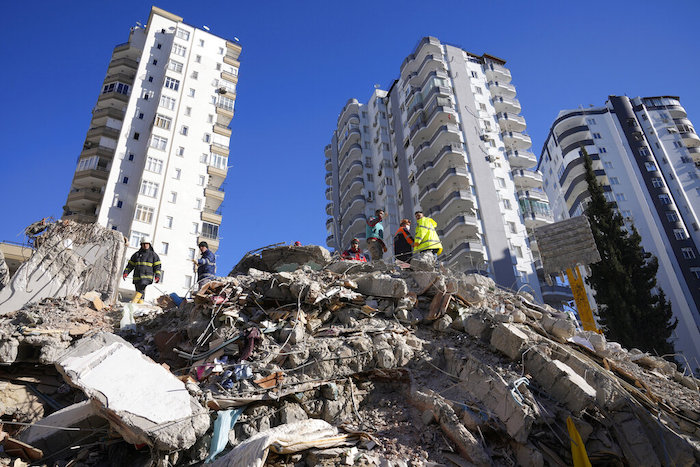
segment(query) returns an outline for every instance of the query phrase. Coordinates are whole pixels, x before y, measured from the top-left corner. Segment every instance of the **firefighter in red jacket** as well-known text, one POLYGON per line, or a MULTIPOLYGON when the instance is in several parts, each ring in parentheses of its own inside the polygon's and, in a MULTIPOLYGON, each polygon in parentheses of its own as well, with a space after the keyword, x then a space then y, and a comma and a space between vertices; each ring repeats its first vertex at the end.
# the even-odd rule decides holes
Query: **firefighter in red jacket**
POLYGON ((353 238, 350 249, 343 251, 341 255, 341 259, 346 260, 353 260, 363 262, 368 262, 365 256, 362 252, 359 247, 359 241, 357 238, 353 238))

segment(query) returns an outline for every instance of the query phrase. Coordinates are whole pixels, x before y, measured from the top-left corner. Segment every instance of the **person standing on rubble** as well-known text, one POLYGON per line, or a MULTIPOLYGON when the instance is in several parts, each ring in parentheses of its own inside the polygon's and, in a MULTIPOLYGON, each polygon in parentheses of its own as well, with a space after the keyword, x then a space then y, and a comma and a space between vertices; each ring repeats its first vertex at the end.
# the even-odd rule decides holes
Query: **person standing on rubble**
POLYGON ((377 261, 382 259, 383 253, 387 251, 386 247, 383 240, 383 233, 384 231, 382 221, 385 216, 385 212, 381 209, 377 209, 375 212, 375 216, 371 216, 366 222, 366 238, 367 246, 370 256, 370 261, 377 261))
POLYGON ((133 269, 133 282, 136 292, 142 294, 138 303, 143 303, 145 296, 145 291, 146 287, 154 282, 159 284, 161 277, 161 262, 159 257, 152 248, 150 241, 147 237, 142 237, 140 243, 140 249, 132 255, 123 273, 123 279, 124 281, 133 269))
POLYGON ((360 242, 357 238, 353 238, 351 242, 351 246, 349 249, 342 252, 341 257, 342 260, 354 260, 362 262, 368 262, 365 256, 362 252, 359 247, 360 242))
POLYGON ((394 253, 396 258, 401 261, 410 262, 412 255, 412 251, 414 240, 410 233, 410 227, 411 223, 409 219, 401 219, 400 226, 394 237, 394 253))
POLYGON ((201 288, 205 284, 212 281, 215 277, 216 271, 216 259, 214 253, 208 249, 208 245, 207 242, 201 241, 198 245, 201 254, 201 258, 192 260, 197 267, 197 279, 198 288, 201 288))
POLYGON ((436 256, 442 253, 443 249, 441 242, 436 230, 437 224, 433 219, 425 216, 422 211, 415 211, 416 224, 415 241, 413 247, 413 253, 424 252, 429 252, 436 256))

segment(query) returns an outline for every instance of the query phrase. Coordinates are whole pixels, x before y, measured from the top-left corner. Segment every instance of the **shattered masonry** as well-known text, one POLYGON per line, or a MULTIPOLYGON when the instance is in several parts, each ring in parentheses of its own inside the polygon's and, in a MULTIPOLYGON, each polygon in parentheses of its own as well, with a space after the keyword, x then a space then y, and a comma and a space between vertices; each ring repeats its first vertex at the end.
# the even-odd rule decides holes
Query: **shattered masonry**
POLYGON ((9 446, 27 445, 20 457, 48 465, 76 460, 78 466, 118 459, 123 465, 192 465, 211 459, 216 466, 270 466, 573 465, 567 418, 573 422, 592 464, 690 466, 700 462, 700 400, 697 379, 680 373, 674 363, 608 342, 600 334, 578 331, 566 315, 534 302, 530 295, 502 290, 488 277, 452 273, 427 259, 415 258, 406 271, 387 264, 334 261, 324 247, 281 246, 244 258, 231 275, 210 284, 190 301, 163 295, 156 306, 138 305, 135 327, 118 329, 125 303, 103 307, 96 294, 46 298, 0 316, 0 383, 5 384, 0 401, 9 446), (68 426, 82 429, 69 433, 58 428, 68 426))

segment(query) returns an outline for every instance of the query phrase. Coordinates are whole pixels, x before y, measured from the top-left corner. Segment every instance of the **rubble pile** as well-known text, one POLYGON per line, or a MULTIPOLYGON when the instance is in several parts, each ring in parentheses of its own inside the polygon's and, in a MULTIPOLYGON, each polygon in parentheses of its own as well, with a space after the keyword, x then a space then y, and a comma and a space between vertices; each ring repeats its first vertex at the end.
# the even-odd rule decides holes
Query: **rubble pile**
POLYGON ((536 302, 530 295, 501 289, 489 277, 452 273, 429 256, 414 259, 406 270, 389 264, 333 260, 323 247, 280 246, 245 257, 228 276, 206 285, 193 297, 160 296, 157 307, 122 303, 98 310, 93 296, 41 302, 8 314, 0 322, 0 353, 6 371, 0 372, 0 382, 24 390, 29 379, 60 379, 52 393, 27 390, 25 405, 2 402, 5 439, 26 446, 22 451, 5 442, 6 466, 15 459, 49 465, 131 465, 302 466, 573 465, 575 453, 584 450, 594 465, 693 465, 700 462, 700 381, 679 371, 675 363, 609 342, 600 334, 579 331, 568 315, 536 302), (134 315, 135 324, 119 325, 125 309, 134 315), (79 334, 69 332, 77 324, 90 327, 79 334), (50 328, 63 331, 49 337, 41 330, 50 328))

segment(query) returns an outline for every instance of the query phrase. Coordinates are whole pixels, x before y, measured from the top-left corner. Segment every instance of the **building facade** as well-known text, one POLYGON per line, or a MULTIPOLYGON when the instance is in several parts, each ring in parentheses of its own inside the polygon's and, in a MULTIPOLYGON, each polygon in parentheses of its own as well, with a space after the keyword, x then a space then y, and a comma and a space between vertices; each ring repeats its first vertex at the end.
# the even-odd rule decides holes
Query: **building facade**
MULTIPOLYGON (((553 221, 539 172, 532 170, 537 160, 530 150, 532 140, 524 131, 526 126, 511 78, 503 60, 489 55, 474 55, 458 47, 441 43, 437 38, 425 37, 402 63, 399 76, 387 92, 376 90, 367 105, 351 99, 342 110, 330 145, 326 147, 328 245, 333 248, 345 247, 352 236, 364 236, 364 219, 378 207, 388 210, 392 235, 395 230, 394 222, 404 217, 412 219, 414 211, 421 210, 436 221, 444 248, 443 261, 456 270, 488 274, 504 287, 526 290, 543 299, 536 267, 538 256, 532 228, 553 221)), ((561 291, 552 286, 549 299, 561 291)))
POLYGON ((180 17, 153 6, 147 25, 132 26, 128 42, 115 46, 94 110, 90 126, 77 165, 62 217, 82 222, 96 222, 122 232, 129 240, 129 255, 139 248, 140 237, 149 237, 155 250, 160 256, 164 273, 159 289, 183 293, 194 285, 195 277, 190 259, 198 253, 197 242, 205 240, 215 252, 219 241, 218 231, 222 221, 220 206, 224 198, 222 186, 227 174, 231 130, 229 125, 233 116, 241 48, 236 41, 228 40, 184 23, 180 17))
POLYGON ((641 236, 643 248, 657 257, 659 264, 657 280, 670 302, 678 322, 673 343, 691 362, 691 368, 700 367, 700 225, 698 217, 700 206, 700 140, 677 97, 668 96, 631 99, 623 96, 610 96, 605 106, 562 111, 552 125, 540 157, 538 168, 544 175, 544 185, 556 219, 560 220, 582 214, 589 197, 580 147, 585 147, 593 162, 593 168, 609 202, 616 202, 617 209, 627 222, 633 224, 641 236))

